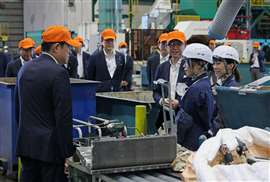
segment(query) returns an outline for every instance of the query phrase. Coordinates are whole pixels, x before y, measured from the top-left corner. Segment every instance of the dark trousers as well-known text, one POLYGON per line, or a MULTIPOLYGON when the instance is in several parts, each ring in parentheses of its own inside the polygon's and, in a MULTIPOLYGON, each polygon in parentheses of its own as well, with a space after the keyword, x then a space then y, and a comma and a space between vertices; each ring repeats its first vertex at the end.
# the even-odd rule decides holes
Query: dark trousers
POLYGON ((261 73, 259 68, 252 68, 250 69, 252 81, 258 80, 259 79, 263 77, 263 73, 261 73))
POLYGON ((64 173, 64 160, 62 164, 49 163, 38 160, 33 159, 24 157, 21 157, 22 167, 22 171, 21 182, 66 182, 68 181, 66 176, 64 173))

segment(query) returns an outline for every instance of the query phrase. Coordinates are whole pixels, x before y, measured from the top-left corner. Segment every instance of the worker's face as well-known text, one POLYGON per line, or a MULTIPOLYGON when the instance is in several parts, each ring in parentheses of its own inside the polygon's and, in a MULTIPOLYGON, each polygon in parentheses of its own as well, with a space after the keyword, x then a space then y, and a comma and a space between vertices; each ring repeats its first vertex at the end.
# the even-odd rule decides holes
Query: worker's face
POLYGON ((168 43, 170 54, 170 55, 172 58, 173 59, 178 59, 182 56, 182 52, 183 52, 185 46, 184 45, 181 41, 177 40, 173 40, 168 43))
POLYGON ((199 64, 202 62, 197 61, 193 61, 190 59, 186 60, 185 59, 184 69, 187 76, 190 77, 198 76, 200 73, 201 75, 201 73, 203 69, 202 64, 199 64))
POLYGON ((214 71, 215 74, 218 79, 222 78, 226 73, 225 65, 223 61, 214 61, 213 67, 214 71))
POLYGON ((253 51, 258 51, 259 49, 259 47, 253 47, 253 51))
POLYGON ((214 72, 217 78, 220 79, 227 76, 232 74, 233 70, 235 65, 231 63, 232 64, 225 64, 224 60, 220 60, 214 59, 214 63, 213 66, 214 72))
POLYGON ((69 55, 71 47, 67 44, 64 44, 62 45, 58 43, 56 43, 53 48, 54 56, 57 60, 59 64, 66 64, 68 63, 69 55))
POLYGON ((159 46, 160 53, 162 56, 166 56, 169 52, 167 44, 167 42, 165 41, 161 42, 160 41, 159 46))
POLYGON ((127 47, 121 47, 120 49, 119 47, 119 52, 123 54, 126 54, 127 52, 127 47))
POLYGON ((216 48, 216 44, 214 43, 209 43, 209 47, 212 51, 216 48))
POLYGON ((33 52, 33 48, 25 49, 21 48, 20 50, 20 54, 25 61, 28 61, 32 59, 33 52))
POLYGON ((114 40, 112 39, 106 39, 108 40, 103 40, 103 46, 106 52, 110 52, 113 51, 114 47, 114 40))

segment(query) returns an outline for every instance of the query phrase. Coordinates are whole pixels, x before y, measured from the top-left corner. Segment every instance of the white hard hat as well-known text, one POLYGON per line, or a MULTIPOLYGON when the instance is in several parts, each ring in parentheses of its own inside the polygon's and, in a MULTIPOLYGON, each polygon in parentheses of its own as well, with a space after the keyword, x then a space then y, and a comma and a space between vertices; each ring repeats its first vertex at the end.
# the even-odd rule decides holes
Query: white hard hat
POLYGON ((193 59, 197 59, 205 61, 211 64, 213 63, 212 57, 212 53, 211 49, 207 46, 203 44, 197 43, 193 43, 189 45, 187 45, 182 54, 184 57, 193 59))
POLYGON ((221 45, 214 49, 213 53, 213 57, 221 58, 226 59, 231 59, 237 62, 238 63, 240 63, 239 56, 239 55, 236 49, 230 46, 225 45, 221 45))

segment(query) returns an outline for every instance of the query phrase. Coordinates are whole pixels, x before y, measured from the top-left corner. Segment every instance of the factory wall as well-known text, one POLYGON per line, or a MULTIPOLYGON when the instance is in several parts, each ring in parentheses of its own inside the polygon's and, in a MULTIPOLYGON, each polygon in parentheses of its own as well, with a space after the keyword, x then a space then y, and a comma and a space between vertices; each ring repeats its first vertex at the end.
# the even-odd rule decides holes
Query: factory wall
POLYGON ((0 0, 0 36, 4 36, 5 35, 6 36, 6 40, 2 42, 1 40, 0 43, 0 48, 3 48, 4 46, 8 46, 8 51, 13 54, 16 54, 17 52, 18 45, 18 41, 22 39, 24 34, 23 35, 24 30, 23 23, 23 2, 22 0, 18 0, 6 1, 0 0))
POLYGON ((43 29, 49 25, 58 24, 67 26, 68 28, 77 32, 79 31, 79 27, 83 25, 83 24, 87 24, 91 23, 92 19, 91 6, 92 0, 24 0, 24 31, 29 32, 38 31, 43 29))

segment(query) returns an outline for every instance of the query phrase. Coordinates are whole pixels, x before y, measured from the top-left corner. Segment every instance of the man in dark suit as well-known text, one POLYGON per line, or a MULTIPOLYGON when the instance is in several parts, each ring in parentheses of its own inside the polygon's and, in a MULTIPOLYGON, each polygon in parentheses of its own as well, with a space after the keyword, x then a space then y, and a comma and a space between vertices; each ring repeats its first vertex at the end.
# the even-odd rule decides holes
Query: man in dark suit
POLYGON ((69 77, 72 78, 79 78, 78 71, 77 72, 78 68, 78 61, 76 56, 75 56, 71 53, 70 52, 68 63, 64 65, 63 66, 67 69, 69 77))
POLYGON ((126 42, 120 42, 118 48, 119 48, 119 52, 123 54, 125 59, 124 73, 123 80, 121 82, 121 86, 123 91, 129 91, 131 90, 132 82, 133 65, 133 61, 132 57, 127 54, 128 49, 126 48, 128 47, 126 42))
POLYGON ((22 173, 22 182, 35 182, 39 181, 62 182, 68 181, 64 173, 66 159, 74 154, 74 147, 72 141, 72 108, 70 87, 70 83, 67 71, 60 65, 67 64, 69 53, 69 46, 74 46, 77 44, 71 38, 70 32, 64 26, 50 26, 42 33, 42 54, 37 58, 25 64, 19 72, 16 87, 20 111, 19 112, 19 122, 17 144, 17 154, 21 159, 23 168, 22 173))
POLYGON ((159 48, 160 52, 159 54, 155 54, 149 57, 147 61, 147 75, 149 83, 149 86, 151 90, 153 87, 153 83, 155 76, 156 70, 159 64, 160 64, 168 60, 169 58, 167 43, 168 35, 167 33, 164 33, 160 35, 158 43, 159 44, 159 48))
POLYGON ((88 77, 87 74, 87 67, 89 63, 90 56, 91 55, 82 49, 85 47, 84 40, 81 36, 78 36, 74 39, 77 40, 80 44, 80 46, 76 47, 75 50, 75 55, 78 63, 77 66, 77 73, 78 77, 82 79, 86 79, 88 77))
POLYGON ((114 31, 111 29, 106 29, 101 33, 101 37, 103 45, 103 50, 99 51, 91 56, 90 61, 88 67, 88 79, 97 81, 101 81, 101 82, 97 87, 97 92, 111 92, 120 91, 121 89, 121 82, 123 78, 124 68, 125 63, 124 58, 124 56, 120 53, 115 51, 114 48, 114 40, 116 39, 116 35, 114 31))
POLYGON ((35 42, 30 38, 26 38, 20 41, 18 46, 19 48, 20 56, 19 58, 12 61, 7 65, 6 73, 6 77, 17 77, 17 75, 22 65, 28 61, 32 59, 32 55, 34 46, 35 46, 35 42))
MULTIPOLYGON (((181 60, 182 52, 184 50, 186 39, 184 33, 179 31, 173 31, 168 34, 168 38, 167 41, 169 48, 170 55, 170 59, 169 60, 164 62, 158 66, 155 77, 155 80, 162 79, 168 81, 170 84, 171 90, 170 94, 165 88, 165 98, 162 98, 162 94, 160 85, 155 86, 153 90, 153 97, 156 103, 162 106, 164 105, 169 106, 169 104, 171 104, 173 109, 177 110, 179 106, 179 101, 182 95, 179 91, 180 90, 184 90, 186 89, 181 87, 186 87, 185 83, 186 81, 184 77, 185 74, 184 69, 184 64, 181 60), (169 100, 169 94, 171 98, 171 100, 169 100)), ((160 112, 159 115, 158 119, 156 123, 156 130, 160 127, 162 127, 163 119, 162 112, 160 112)))

